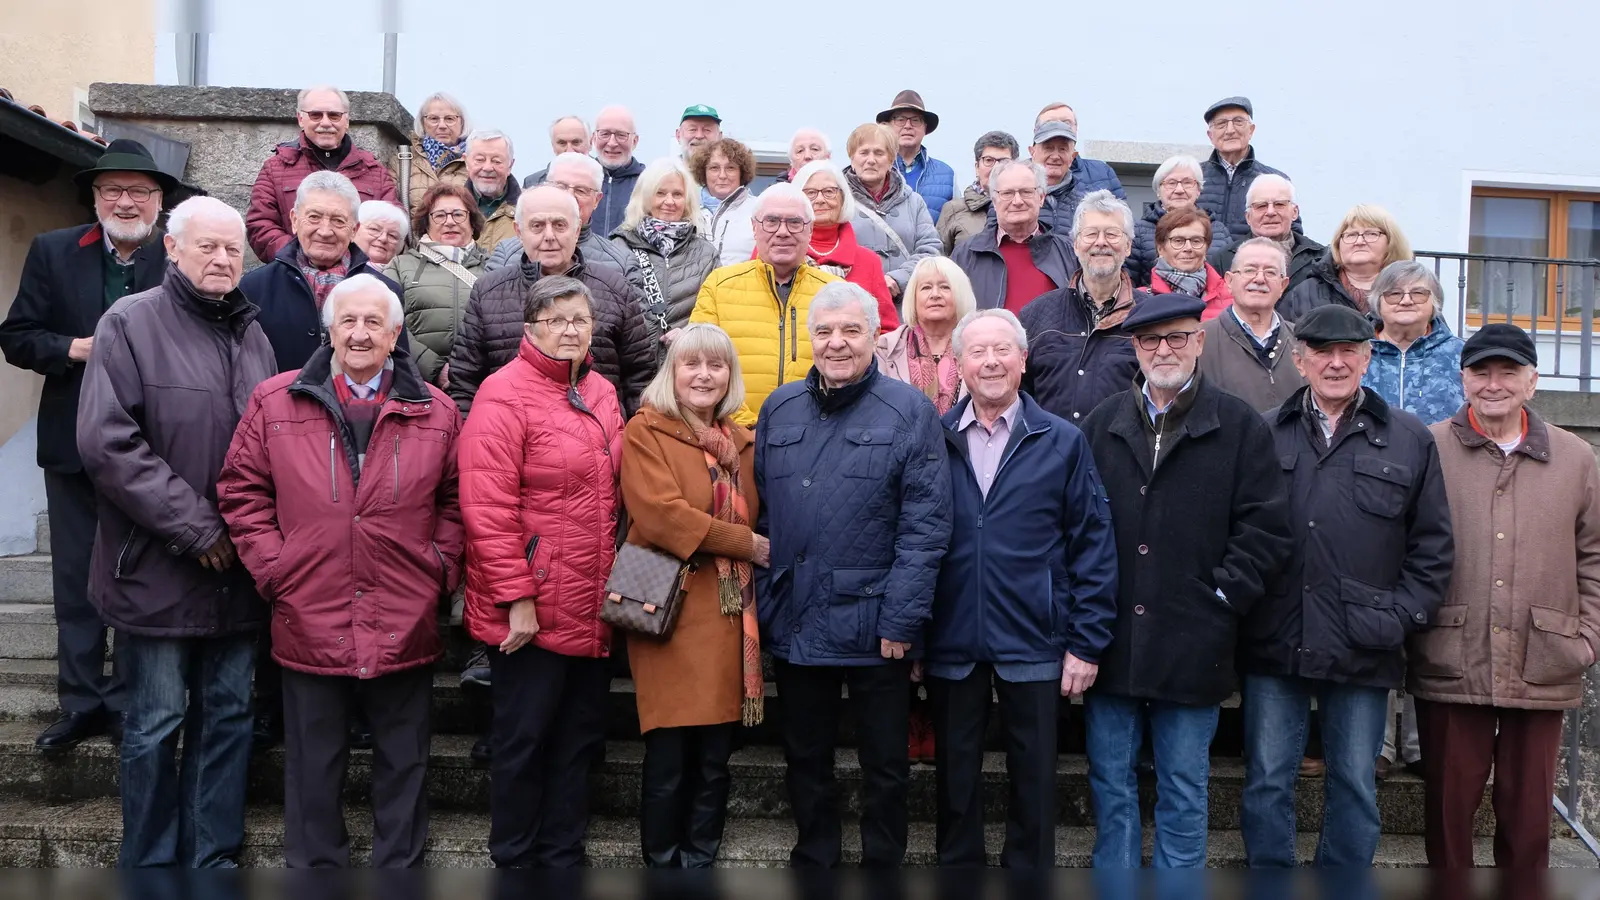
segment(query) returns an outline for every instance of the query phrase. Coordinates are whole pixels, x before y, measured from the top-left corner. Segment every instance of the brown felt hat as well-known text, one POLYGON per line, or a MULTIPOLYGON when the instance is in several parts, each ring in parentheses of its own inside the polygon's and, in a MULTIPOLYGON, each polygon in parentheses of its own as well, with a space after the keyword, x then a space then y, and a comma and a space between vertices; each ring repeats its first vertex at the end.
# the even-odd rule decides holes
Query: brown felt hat
POLYGON ((903 90, 895 96, 890 107, 877 114, 876 121, 881 124, 887 124, 895 112, 903 110, 912 110, 918 112, 924 117, 927 134, 935 131, 939 122, 938 115, 927 110, 919 93, 911 90, 903 90))

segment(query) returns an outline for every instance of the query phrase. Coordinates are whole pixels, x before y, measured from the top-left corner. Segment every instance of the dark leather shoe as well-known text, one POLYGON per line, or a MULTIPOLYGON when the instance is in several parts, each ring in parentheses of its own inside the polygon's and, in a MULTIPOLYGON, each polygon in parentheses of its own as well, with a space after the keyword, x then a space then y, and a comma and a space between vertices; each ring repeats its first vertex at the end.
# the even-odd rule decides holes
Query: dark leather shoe
POLYGON ((281 722, 276 716, 266 713, 256 715, 252 735, 252 749, 256 752, 262 752, 275 746, 282 741, 282 727, 281 722))
POLYGON ((65 753, 87 739, 107 733, 106 716, 103 710, 85 713, 62 712, 50 727, 40 734, 36 741, 38 751, 45 754, 65 753))
POLYGON ((107 717, 106 728, 109 739, 115 745, 121 745, 124 738, 124 721, 122 713, 110 713, 107 717))
POLYGON ((492 755, 490 735, 486 734, 476 740, 470 751, 470 758, 473 764, 480 767, 485 767, 490 764, 492 755))

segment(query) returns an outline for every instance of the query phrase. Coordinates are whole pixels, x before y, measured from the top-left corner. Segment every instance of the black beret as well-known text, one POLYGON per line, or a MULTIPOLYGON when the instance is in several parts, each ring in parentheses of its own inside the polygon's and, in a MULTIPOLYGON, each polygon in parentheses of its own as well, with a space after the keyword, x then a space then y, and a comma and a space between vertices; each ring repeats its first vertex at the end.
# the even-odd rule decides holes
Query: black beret
POLYGON ((1201 318, 1206 308, 1206 303, 1202 299, 1183 293, 1153 293, 1139 290, 1136 294, 1132 310, 1123 323, 1123 329, 1130 333, 1138 329, 1184 318, 1201 318))

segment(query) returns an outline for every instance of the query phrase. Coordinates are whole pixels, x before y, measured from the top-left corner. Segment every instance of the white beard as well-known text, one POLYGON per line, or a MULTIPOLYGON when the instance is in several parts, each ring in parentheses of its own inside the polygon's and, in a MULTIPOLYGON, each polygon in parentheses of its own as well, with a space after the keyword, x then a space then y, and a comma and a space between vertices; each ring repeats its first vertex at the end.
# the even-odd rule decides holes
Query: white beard
POLYGON ((141 221, 131 224, 126 224, 112 216, 101 220, 101 226, 114 243, 142 244, 150 237, 154 230, 154 224, 141 221))

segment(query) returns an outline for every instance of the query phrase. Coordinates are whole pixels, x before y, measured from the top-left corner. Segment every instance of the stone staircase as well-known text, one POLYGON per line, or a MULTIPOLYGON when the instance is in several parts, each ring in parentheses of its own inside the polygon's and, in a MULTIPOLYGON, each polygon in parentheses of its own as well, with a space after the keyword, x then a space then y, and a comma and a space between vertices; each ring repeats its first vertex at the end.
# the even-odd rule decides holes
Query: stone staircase
MULTIPOLYGON (((120 833, 116 748, 101 738, 61 759, 45 759, 34 752, 33 739, 55 713, 55 629, 50 607, 49 557, 44 553, 0 559, 0 866, 109 866, 115 863, 120 833)), ((428 791, 432 814, 428 862, 433 867, 487 866, 489 774, 470 763, 469 748, 489 711, 485 694, 458 685, 455 670, 468 647, 453 634, 447 659, 434 678, 435 724, 428 791)), ((769 685, 767 724, 747 734, 747 745, 733 757, 733 784, 722 865, 730 867, 783 867, 794 838, 774 725, 784 709, 769 685)), ((588 854, 594 867, 630 867, 640 865, 637 818, 642 753, 631 681, 618 677, 610 687, 606 756, 593 772, 588 854)), ((1094 837, 1080 705, 1064 710, 1056 790, 1059 866, 1088 866, 1094 837)), ((1246 856, 1238 827, 1244 773, 1239 754, 1241 723, 1236 700, 1225 707, 1212 755, 1209 862, 1214 867, 1243 867, 1246 856)), ((245 863, 258 866, 282 865, 282 750, 260 755, 252 764, 245 863)), ((1422 782, 1402 772, 1379 786, 1384 831, 1376 864, 1386 867, 1422 866, 1422 782)), ((910 785, 911 831, 907 864, 934 864, 934 769, 914 765, 910 785)), ((370 850, 370 752, 354 752, 346 790, 352 839, 358 861, 370 850)), ((997 859, 1003 836, 1006 799, 1003 756, 993 751, 984 758, 990 859, 997 859)), ((837 762, 842 805, 851 819, 860 809, 861 776, 847 712, 837 762)), ((1296 810, 1303 829, 1299 844, 1301 859, 1311 859, 1322 808, 1320 779, 1301 780, 1296 810)), ((1593 867, 1596 859, 1553 817, 1553 866, 1593 867)), ((1480 862, 1490 860, 1491 817, 1485 804, 1478 821, 1480 862)), ((849 861, 859 856, 859 839, 847 824, 844 850, 849 861)), ((1140 789, 1147 824, 1154 804, 1154 784, 1140 789)), ((49 551, 46 530, 40 548, 49 551)))

